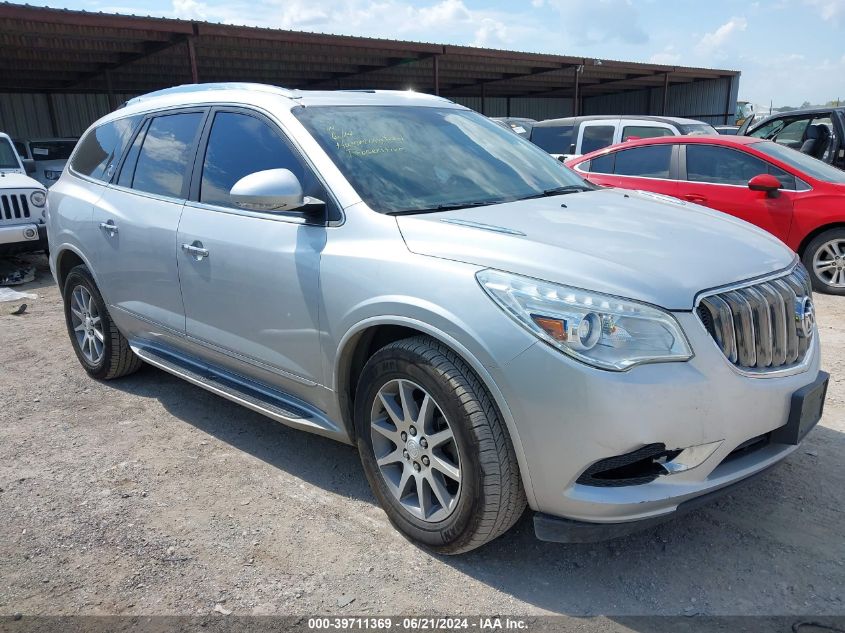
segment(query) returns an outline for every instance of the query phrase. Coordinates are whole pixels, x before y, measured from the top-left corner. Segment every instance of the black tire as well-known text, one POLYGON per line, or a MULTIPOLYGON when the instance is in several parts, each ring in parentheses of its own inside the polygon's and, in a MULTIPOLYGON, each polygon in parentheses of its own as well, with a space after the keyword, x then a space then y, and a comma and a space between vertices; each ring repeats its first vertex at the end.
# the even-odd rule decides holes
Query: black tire
POLYGON ((125 376, 135 372, 141 367, 142 361, 132 351, 127 340, 119 331, 110 317, 105 303, 88 269, 83 265, 78 265, 71 270, 66 278, 63 291, 65 320, 68 332, 73 348, 81 364, 88 374, 97 379, 108 380, 125 376), (101 318, 104 337, 102 357, 98 363, 92 363, 84 356, 74 333, 71 314, 71 295, 77 286, 82 286, 89 292, 101 318))
POLYGON ((832 286, 824 279, 819 276, 816 272, 813 265, 814 258, 817 252, 828 242, 832 240, 841 240, 845 243, 845 228, 834 228, 823 232, 812 239, 807 245, 802 254, 802 261, 804 265, 809 273, 812 283, 813 289, 823 293, 842 296, 845 295, 845 287, 838 287, 832 286))
POLYGON ((409 539, 442 554, 457 554, 477 548, 506 532, 522 515, 526 504, 515 453, 507 430, 491 397, 471 368, 457 354, 442 344, 423 335, 394 342, 377 351, 365 365, 357 386, 354 409, 358 448, 366 475, 373 492, 395 527, 409 539), (404 509, 387 486, 376 462, 370 428, 370 413, 379 390, 397 377, 413 381, 432 396, 449 422, 460 457, 461 471, 461 487, 455 508, 444 520, 437 522, 423 521, 404 509))

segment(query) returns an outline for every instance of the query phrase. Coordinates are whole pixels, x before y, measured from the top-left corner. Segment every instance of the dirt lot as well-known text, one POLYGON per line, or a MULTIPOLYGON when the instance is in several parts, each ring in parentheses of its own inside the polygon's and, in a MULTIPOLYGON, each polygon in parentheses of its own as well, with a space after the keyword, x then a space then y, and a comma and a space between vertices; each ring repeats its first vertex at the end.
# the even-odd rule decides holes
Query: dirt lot
POLYGON ((845 299, 816 295, 825 366, 832 378, 824 420, 794 455, 756 482, 709 507, 650 531, 603 544, 567 546, 539 542, 534 539, 529 512, 511 533, 480 550, 458 558, 435 557, 413 546, 394 531, 371 496, 353 448, 292 430, 149 367, 126 379, 105 383, 89 379, 75 359, 65 332, 59 295, 41 257, 38 277, 21 289, 39 293, 23 315, 9 315, 17 304, 0 305, 0 614, 208 614, 218 605, 237 614, 396 613, 486 614, 804 614, 844 614, 845 557, 845 299))

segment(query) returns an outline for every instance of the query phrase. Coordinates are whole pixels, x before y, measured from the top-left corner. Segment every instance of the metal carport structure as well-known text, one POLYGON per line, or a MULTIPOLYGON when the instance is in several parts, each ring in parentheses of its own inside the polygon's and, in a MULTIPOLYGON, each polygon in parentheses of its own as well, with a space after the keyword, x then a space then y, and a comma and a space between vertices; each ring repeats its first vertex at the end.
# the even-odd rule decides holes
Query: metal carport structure
POLYGON ((332 35, 161 18, 73 11, 0 2, 0 127, 20 136, 79 134, 92 120, 119 105, 126 97, 169 86, 200 81, 255 81, 302 89, 411 89, 439 94, 491 115, 542 118, 582 113, 669 114, 725 123, 733 117, 739 78, 737 71, 681 67, 393 40, 332 35))

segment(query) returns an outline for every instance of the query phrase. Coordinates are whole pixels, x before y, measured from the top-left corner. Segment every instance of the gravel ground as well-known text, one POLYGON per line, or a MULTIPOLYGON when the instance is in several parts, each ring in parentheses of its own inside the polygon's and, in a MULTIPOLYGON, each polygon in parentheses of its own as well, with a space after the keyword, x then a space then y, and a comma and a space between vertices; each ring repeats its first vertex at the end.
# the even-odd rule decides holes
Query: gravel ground
POLYGON ((214 610, 236 614, 489 614, 652 615, 795 614, 842 615, 845 580, 845 460, 845 297, 816 296, 825 367, 832 377, 824 418, 796 453, 757 481, 710 506, 662 526, 623 539, 595 545, 551 545, 534 539, 529 512, 511 532, 478 551, 457 558, 435 557, 403 540, 374 503, 353 448, 287 428, 148 366, 127 379, 105 383, 89 379, 74 356, 65 331, 59 294, 41 257, 36 280, 16 289, 39 293, 23 315, 10 315, 18 303, 0 305, 0 614, 214 614, 214 610))

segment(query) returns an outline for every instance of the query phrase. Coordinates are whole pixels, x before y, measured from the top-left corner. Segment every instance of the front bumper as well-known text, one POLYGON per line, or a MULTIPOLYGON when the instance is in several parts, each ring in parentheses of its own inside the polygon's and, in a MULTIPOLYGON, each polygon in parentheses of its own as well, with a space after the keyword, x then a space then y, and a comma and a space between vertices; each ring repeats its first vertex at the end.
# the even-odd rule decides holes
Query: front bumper
POLYGON ((0 226, 0 252, 7 253, 44 250, 47 249, 47 240, 46 225, 34 223, 5 226, 0 226))
POLYGON ((533 509, 546 515, 589 524, 617 524, 605 530, 636 530, 644 525, 617 527, 630 522, 670 518, 684 503, 722 489, 767 469, 795 450, 796 446, 769 441, 750 452, 731 453, 752 438, 764 436, 787 423, 792 393, 816 380, 819 373, 819 346, 814 344, 800 373, 767 378, 743 376, 729 363, 693 313, 675 313, 696 354, 691 361, 643 365, 624 372, 607 372, 583 365, 540 342, 492 372, 516 423, 532 487, 533 509), (576 482, 592 464, 657 443, 669 449, 682 449, 718 442, 718 448, 696 467, 636 485, 603 487, 576 482))
POLYGON ((680 503, 675 511, 650 518, 618 523, 592 523, 572 520, 537 512, 534 517, 535 534, 539 540, 564 543, 588 543, 604 541, 629 535, 661 524, 711 503, 756 479, 771 468, 773 464, 747 477, 726 486, 680 503))

